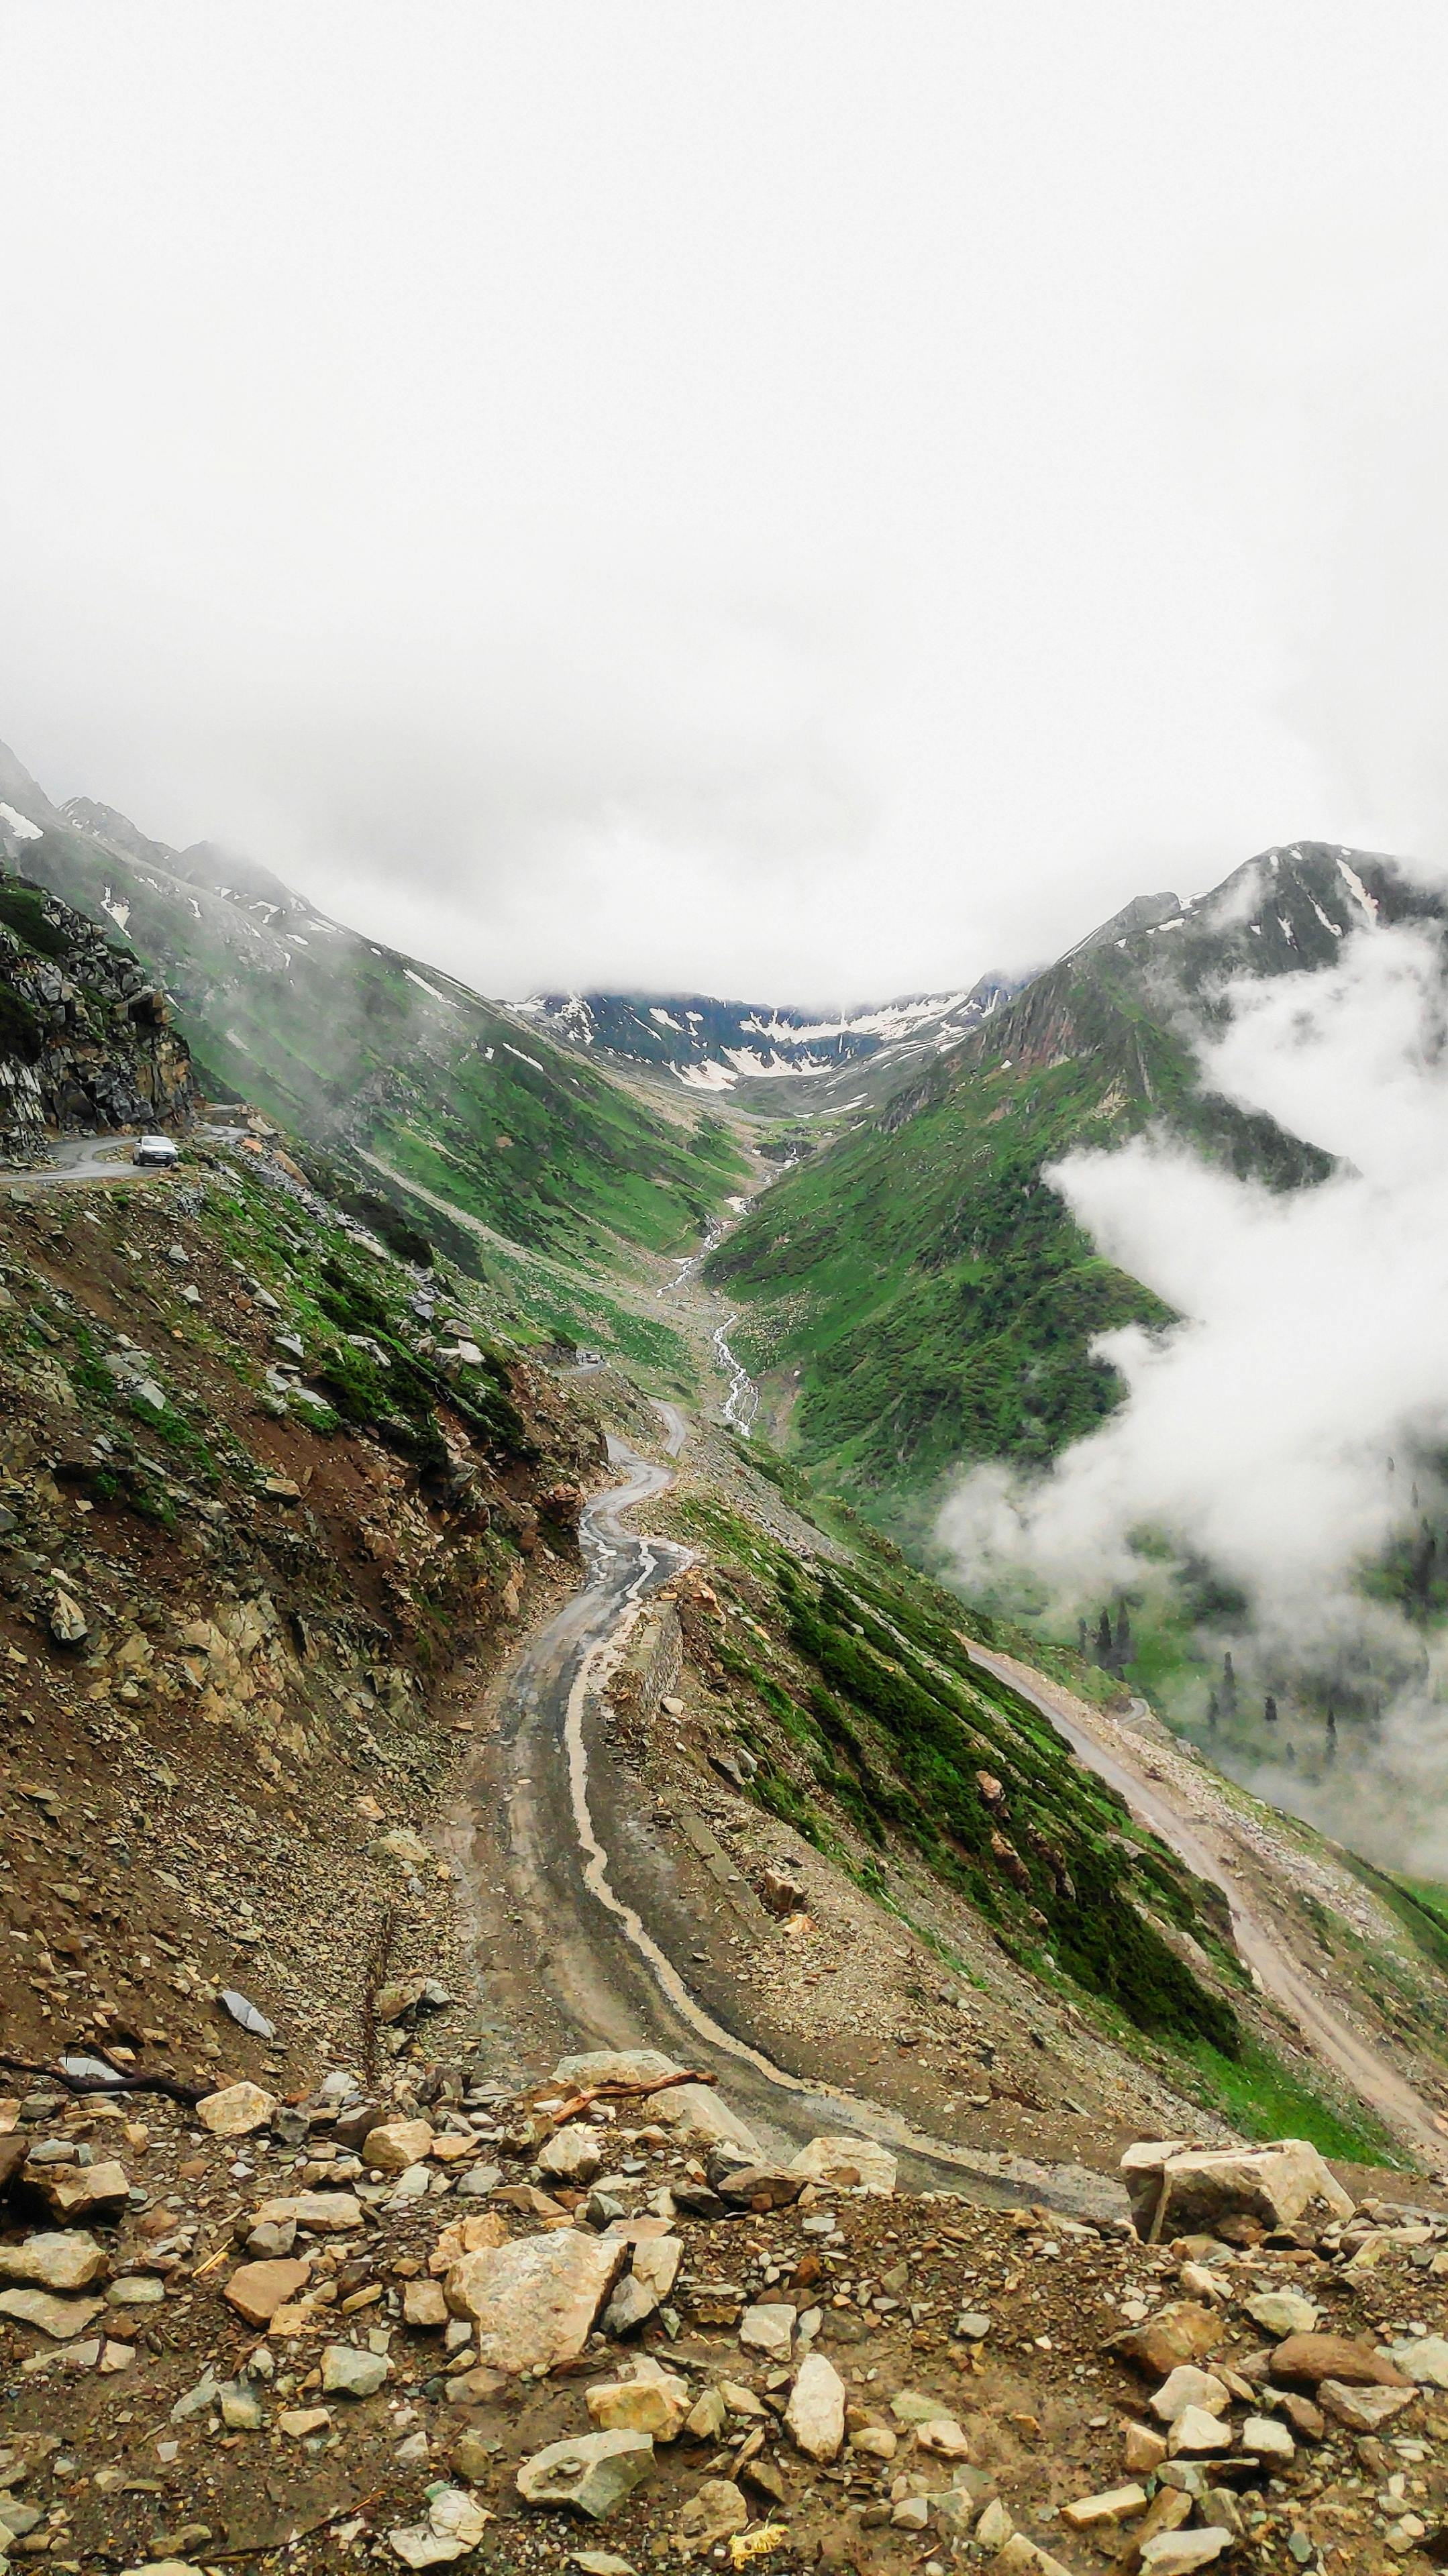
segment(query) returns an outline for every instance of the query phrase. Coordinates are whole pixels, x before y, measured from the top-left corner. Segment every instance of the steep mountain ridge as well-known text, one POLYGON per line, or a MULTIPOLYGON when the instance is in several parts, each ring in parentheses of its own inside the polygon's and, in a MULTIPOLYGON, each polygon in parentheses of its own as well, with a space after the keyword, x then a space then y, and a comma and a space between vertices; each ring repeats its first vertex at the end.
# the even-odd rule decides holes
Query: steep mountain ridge
POLYGON ((684 1101, 651 1103, 598 1066, 579 1062, 501 1005, 323 915, 268 870, 202 843, 180 853, 145 835, 112 807, 77 799, 62 813, 8 751, 0 757, 0 799, 19 817, 26 872, 96 920, 109 919, 138 959, 173 995, 178 1022, 215 1087, 247 1100, 399 1196, 417 1190, 412 1212, 452 1206, 462 1221, 537 1253, 560 1254, 601 1269, 625 1266, 636 1252, 688 1247, 744 1171, 742 1158, 717 1117, 684 1101))
POLYGON ((1194 902, 1163 895, 1140 899, 1072 949, 915 1080, 899 1087, 880 1115, 783 1180, 712 1257, 709 1273, 746 1306, 735 1346, 764 1374, 775 1426, 807 1465, 857 1490, 887 1522, 922 1531, 941 1477, 960 1462, 993 1455, 1037 1463, 1086 1431, 1117 1401, 1117 1378, 1089 1349, 1094 1336, 1125 1321, 1166 1322, 1159 1300, 1097 1255, 1042 1176, 1046 1165, 1074 1145, 1111 1145, 1158 1119, 1275 1187, 1304 1185, 1329 1168, 1315 1148, 1203 1091, 1191 1036, 1217 1012, 1216 989, 1231 976, 1311 972, 1334 961, 1348 932, 1364 922, 1442 921, 1443 900, 1384 857, 1304 841, 1260 854, 1194 902))

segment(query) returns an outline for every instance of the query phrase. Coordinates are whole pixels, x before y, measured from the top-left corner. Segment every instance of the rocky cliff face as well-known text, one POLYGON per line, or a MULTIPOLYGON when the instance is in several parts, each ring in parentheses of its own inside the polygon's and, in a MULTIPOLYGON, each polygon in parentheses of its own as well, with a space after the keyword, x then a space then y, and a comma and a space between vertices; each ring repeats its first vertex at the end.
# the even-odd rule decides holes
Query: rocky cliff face
POLYGON ((165 991, 149 981, 133 955, 109 943, 99 928, 46 889, 11 875, 0 880, 0 1161, 24 1164, 43 1152, 47 1133, 140 1126, 174 1128, 187 1124, 199 1100, 188 1048, 172 1025, 165 991))

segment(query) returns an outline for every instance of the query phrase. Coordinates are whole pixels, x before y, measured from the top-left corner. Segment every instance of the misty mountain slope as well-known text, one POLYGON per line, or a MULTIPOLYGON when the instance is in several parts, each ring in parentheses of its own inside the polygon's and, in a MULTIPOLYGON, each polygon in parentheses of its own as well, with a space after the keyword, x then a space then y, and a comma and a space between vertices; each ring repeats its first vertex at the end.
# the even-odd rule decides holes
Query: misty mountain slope
POLYGON ((1019 986, 1019 979, 989 973, 968 990, 943 995, 915 996, 826 1015, 794 1006, 720 1000, 707 995, 596 992, 536 994, 519 1009, 562 1044, 659 1074, 698 1094, 734 1094, 737 1107, 778 1117, 873 1105, 983 1023, 1019 986))
POLYGON ((108 918, 173 994, 182 1028, 215 1080, 318 1142, 363 1150, 499 1232, 534 1248, 607 1260, 623 1245, 660 1249, 690 1241, 742 1169, 732 1144, 706 1110, 662 1114, 595 1067, 575 1062, 525 1024, 436 969, 426 968, 320 914, 266 870, 204 844, 181 854, 146 838, 113 809, 79 800, 62 815, 8 753, 0 764, 3 802, 32 823, 23 844, 27 872, 97 919, 108 918))
POLYGON ((1440 905, 1386 862, 1305 843, 1251 862, 1193 906, 1165 896, 1141 899, 1046 971, 871 1123, 774 1188, 712 1261, 710 1274, 745 1306, 737 1346, 768 1373, 779 1425, 802 1460, 863 1493, 887 1518, 920 1524, 942 1476, 961 1461, 996 1456, 1038 1464, 1089 1429, 1119 1400, 1120 1380, 1088 1348, 1109 1327, 1169 1320, 1160 1299, 1099 1256, 1042 1175, 1052 1160, 1074 1146, 1111 1146, 1156 1121, 1197 1139, 1210 1154, 1281 1189, 1323 1177, 1328 1159, 1275 1126, 1202 1091, 1190 1038, 1217 1010, 1213 986, 1232 975, 1278 976, 1328 966, 1359 923, 1437 918, 1440 905))

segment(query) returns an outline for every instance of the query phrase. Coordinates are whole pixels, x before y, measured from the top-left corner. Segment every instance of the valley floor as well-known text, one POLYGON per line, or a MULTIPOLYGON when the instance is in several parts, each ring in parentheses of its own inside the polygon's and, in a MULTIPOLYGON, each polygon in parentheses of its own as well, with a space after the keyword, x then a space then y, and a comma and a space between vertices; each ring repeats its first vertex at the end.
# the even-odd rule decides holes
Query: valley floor
MULTIPOLYGON (((621 2109, 605 2126, 627 2214, 683 2238, 679 2299, 629 2346, 588 2345, 586 2370, 650 2351, 698 2396, 727 2381, 715 2437, 665 2446, 617 2528, 634 2556, 687 2557, 700 2483, 740 2475, 760 2554, 896 2574, 960 2555, 969 2522, 917 2438, 920 2392, 961 2423, 977 2516, 988 2492, 1077 2576, 1100 2561, 1060 2508, 1123 2475, 1123 2425, 1145 2398, 1108 2336, 1180 2283, 1191 2254, 1135 2244, 1114 2168, 1133 2136, 1234 2134, 1192 2091, 1190 2064, 1024 1963, 909 1848, 868 1848, 841 1817, 816 1841, 752 1792, 739 1711, 762 1743, 773 1720, 732 1639, 783 1671, 769 1600, 745 1563, 751 1531, 811 1570, 848 1557, 717 1422, 620 1374, 498 1359, 468 1484, 427 1481, 370 1435, 315 1422, 288 1351, 322 1349, 324 1265, 387 1282, 398 1370, 421 1293, 276 1176, 234 1167, 225 1154, 138 1192, 15 1193, 0 1204, 0 1358, 8 1404, 0 1510, 0 1896, 8 1945, 0 2179, 33 2160, 0 2225, 1 2516, 14 2555, 76 2569, 245 2563, 287 2546, 288 2567, 442 2563, 465 2552, 398 2545, 459 2482, 488 2515, 479 2564, 561 2564, 589 2543, 575 2523, 523 2509, 515 2464, 586 2422, 576 2371, 496 2383, 420 2295, 444 2221, 529 2240, 575 2224, 583 2198, 536 2164, 539 2081, 565 2054, 652 2044, 703 2070, 778 2158, 823 2132, 885 2144, 909 2188, 884 2201, 842 2190, 728 2220, 649 2200, 703 2179, 669 2128, 621 2109), (774 2358, 740 2337, 745 2305, 809 2314, 877 2445, 813 2468, 777 2431, 799 2345, 792 2322, 774 2358), (93 2211, 99 2305, 37 2310, 56 2253, 32 2254, 36 2176, 91 2177, 119 2161, 124 2178, 93 2211), (390 2120, 424 2123, 387 2179, 332 2134, 349 2084, 390 2120), (180 2090, 73 2104, 53 2071, 65 2050, 180 2090), (288 2269, 279 2316, 247 2315, 227 2293, 248 2252, 288 2269), (267 2098, 257 2124, 215 2134, 193 2099, 240 2083, 267 2098)), ((1386 1959, 1404 1993, 1406 1943, 1371 1895, 1241 1796, 1142 1730, 1088 1713, 1096 1744, 1202 1831, 1235 1899, 1300 1966, 1312 1904, 1336 1909, 1361 1951, 1350 2011, 1373 2063, 1396 2067, 1362 1998, 1386 1959)), ((1243 2531, 1263 2557, 1376 2568, 1437 2526, 1447 2424, 1426 2395, 1399 2440, 1326 2425, 1277 2477, 1245 2482, 1243 2531)), ((1346 2280, 1338 2250, 1247 2248, 1219 2303, 1248 2362, 1241 2298, 1290 2278, 1355 2333, 1448 2328, 1435 2232, 1400 2237, 1346 2280)), ((1312 2054, 1269 2000, 1243 1997, 1243 2021, 1311 2096, 1312 2054)), ((720 1309, 695 1281, 676 1303, 704 1370, 720 1309)), ((465 1346, 470 1288, 451 1280, 427 1290, 465 1346)), ((1011 1671, 1017 1685, 1078 1723, 1041 1675, 1011 1671)), ((1381 2173, 1353 2188, 1441 2197, 1381 2173)))

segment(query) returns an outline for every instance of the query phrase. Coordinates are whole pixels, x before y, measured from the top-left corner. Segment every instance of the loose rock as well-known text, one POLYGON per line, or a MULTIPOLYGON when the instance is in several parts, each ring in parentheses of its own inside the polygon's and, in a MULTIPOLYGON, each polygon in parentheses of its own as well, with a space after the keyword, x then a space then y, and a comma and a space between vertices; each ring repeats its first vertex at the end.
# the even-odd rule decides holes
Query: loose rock
POLYGON ((786 2426, 797 2448, 816 2461, 826 2463, 835 2460, 843 2443, 845 2426, 845 2387, 829 2359, 813 2352, 802 2362, 794 2382, 785 2415, 786 2426))
POLYGON ((106 2275, 108 2257, 92 2235, 78 2230, 33 2235, 19 2245, 0 2245, 0 2279, 34 2285, 55 2292, 81 2291, 106 2275))
POLYGON ((277 2107, 276 2098, 249 2081, 240 2081, 203 2098, 196 2106, 196 2117, 199 2123, 213 2135, 221 2137, 238 2137, 250 2134, 268 2125, 277 2107))
POLYGON ((480 2359, 510 2373, 554 2366, 579 2355, 629 2250, 622 2241, 591 2237, 582 2230, 571 2229, 465 2255, 450 2267, 444 2291, 451 2313, 477 2321, 480 2359))
POLYGON ((646 2433, 623 2429, 599 2432, 552 2444, 520 2465, 516 2477, 517 2490, 529 2504, 566 2504, 599 2520, 612 2512, 653 2465, 653 2439, 646 2433))

